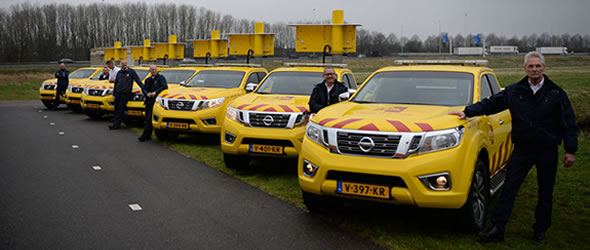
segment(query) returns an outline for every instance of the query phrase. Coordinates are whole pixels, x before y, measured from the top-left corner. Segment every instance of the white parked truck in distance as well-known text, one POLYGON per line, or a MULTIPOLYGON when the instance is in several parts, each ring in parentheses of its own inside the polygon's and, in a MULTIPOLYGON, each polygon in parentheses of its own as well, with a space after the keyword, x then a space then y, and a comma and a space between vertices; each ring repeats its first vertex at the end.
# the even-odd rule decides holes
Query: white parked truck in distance
POLYGON ((493 54, 518 54, 519 52, 518 47, 516 46, 490 46, 490 53, 493 54))
POLYGON ((480 47, 457 47, 459 48, 454 48, 454 53, 455 55, 464 56, 480 56, 485 55, 488 53, 487 52, 484 48, 480 47))
POLYGON ((567 47, 538 47, 537 46, 536 51, 544 55, 566 55, 568 54, 567 49, 567 47))

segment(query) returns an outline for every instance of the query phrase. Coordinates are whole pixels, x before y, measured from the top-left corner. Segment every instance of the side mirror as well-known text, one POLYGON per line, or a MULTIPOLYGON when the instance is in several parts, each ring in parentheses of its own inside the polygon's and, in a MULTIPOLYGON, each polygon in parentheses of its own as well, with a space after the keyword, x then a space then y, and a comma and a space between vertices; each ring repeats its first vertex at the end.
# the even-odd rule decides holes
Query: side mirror
POLYGON ((185 81, 181 81, 179 84, 182 86, 186 86, 186 82, 185 81))
POLYGON ((356 94, 357 89, 348 89, 348 93, 350 94, 351 97, 355 92, 356 94))
POLYGON ((253 91, 258 85, 257 83, 247 83, 245 89, 246 92, 248 93, 253 91))
POLYGON ((345 101, 349 99, 351 95, 349 92, 346 92, 339 94, 338 99, 339 97, 339 102, 341 102, 345 101))

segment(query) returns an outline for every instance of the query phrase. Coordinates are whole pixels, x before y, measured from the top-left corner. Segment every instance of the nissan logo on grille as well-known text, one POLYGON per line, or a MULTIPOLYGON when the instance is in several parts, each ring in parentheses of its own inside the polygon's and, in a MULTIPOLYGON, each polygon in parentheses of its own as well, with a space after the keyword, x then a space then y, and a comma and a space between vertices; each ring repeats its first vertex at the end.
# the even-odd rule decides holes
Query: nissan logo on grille
POLYGON ((358 143, 359 148, 364 152, 366 153, 370 151, 375 145, 375 144, 372 138, 368 137, 362 137, 358 143))
POLYGON ((264 120, 262 120, 265 125, 268 126, 272 125, 272 124, 274 121, 273 117, 269 115, 266 116, 262 119, 264 120))
POLYGON ((176 107, 178 109, 182 109, 184 107, 184 103, 182 102, 177 102, 176 107))

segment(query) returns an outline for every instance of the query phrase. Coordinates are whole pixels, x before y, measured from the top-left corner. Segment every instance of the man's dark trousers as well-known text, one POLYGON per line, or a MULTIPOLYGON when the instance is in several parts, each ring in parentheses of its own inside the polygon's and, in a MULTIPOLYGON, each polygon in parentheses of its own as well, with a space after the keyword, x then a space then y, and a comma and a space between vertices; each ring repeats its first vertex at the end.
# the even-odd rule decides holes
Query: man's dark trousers
POLYGON ((117 127, 121 126, 121 123, 123 119, 125 108, 126 110, 127 103, 128 101, 131 97, 132 93, 115 93, 115 101, 114 99, 115 108, 113 126, 117 127))
POLYGON ((153 107, 155 102, 155 98, 147 98, 144 104, 145 104, 145 123, 143 132, 141 136, 141 138, 151 138, 152 132, 153 131, 152 120, 153 107))
POLYGON ((60 103, 60 96, 62 96, 65 92, 68 86, 66 85, 57 85, 56 90, 55 99, 53 105, 53 109, 57 109, 60 103))
POLYGON ((546 147, 526 145, 515 145, 507 170, 507 174, 501 195, 497 203, 491 219, 493 225, 504 231, 507 222, 510 216, 516 196, 522 183, 529 172, 533 165, 536 165, 537 172, 538 194, 538 200, 535 214, 536 222, 533 227, 536 232, 545 232, 549 227, 551 223, 552 199, 553 189, 555 182, 558 158, 558 151, 557 146, 546 146, 546 147))

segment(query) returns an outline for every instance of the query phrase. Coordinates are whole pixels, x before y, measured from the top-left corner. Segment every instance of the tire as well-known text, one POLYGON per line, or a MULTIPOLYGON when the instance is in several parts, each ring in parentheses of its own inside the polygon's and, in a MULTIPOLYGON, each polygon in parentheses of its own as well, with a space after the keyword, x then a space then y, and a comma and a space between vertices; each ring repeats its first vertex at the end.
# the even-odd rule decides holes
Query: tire
POLYGON ((49 109, 52 109, 53 108, 53 104, 54 102, 50 100, 43 100, 42 102, 45 107, 49 109))
POLYGON ((143 126, 145 122, 145 118, 138 118, 124 117, 122 121, 124 123, 129 126, 138 127, 143 127, 143 126))
POLYGON ((485 224, 489 207, 490 199, 490 181, 488 172, 486 170, 486 166, 482 160, 478 160, 475 166, 467 201, 464 206, 460 209, 460 213, 465 229, 470 232, 474 232, 482 230, 485 224))
POLYGON ((97 111, 91 111, 87 110, 86 112, 85 110, 85 114, 90 118, 94 120, 98 120, 102 118, 104 114, 103 112, 97 111))
POLYGON ((339 201, 332 197, 322 196, 307 192, 302 190, 302 196, 305 204, 308 210, 312 213, 323 214, 335 211, 342 207, 342 202, 339 201))
POLYGON ((83 113, 84 111, 80 105, 71 104, 67 104, 67 107, 72 111, 76 113, 83 113))
POLYGON ((169 131, 163 130, 157 130, 156 128, 155 133, 155 134, 159 141, 164 141, 173 140, 177 138, 179 134, 176 132, 169 131))
POLYGON ((247 158, 249 157, 244 156, 228 154, 224 153, 224 162, 226 167, 230 169, 241 169, 245 168, 249 166, 250 159, 247 158))

